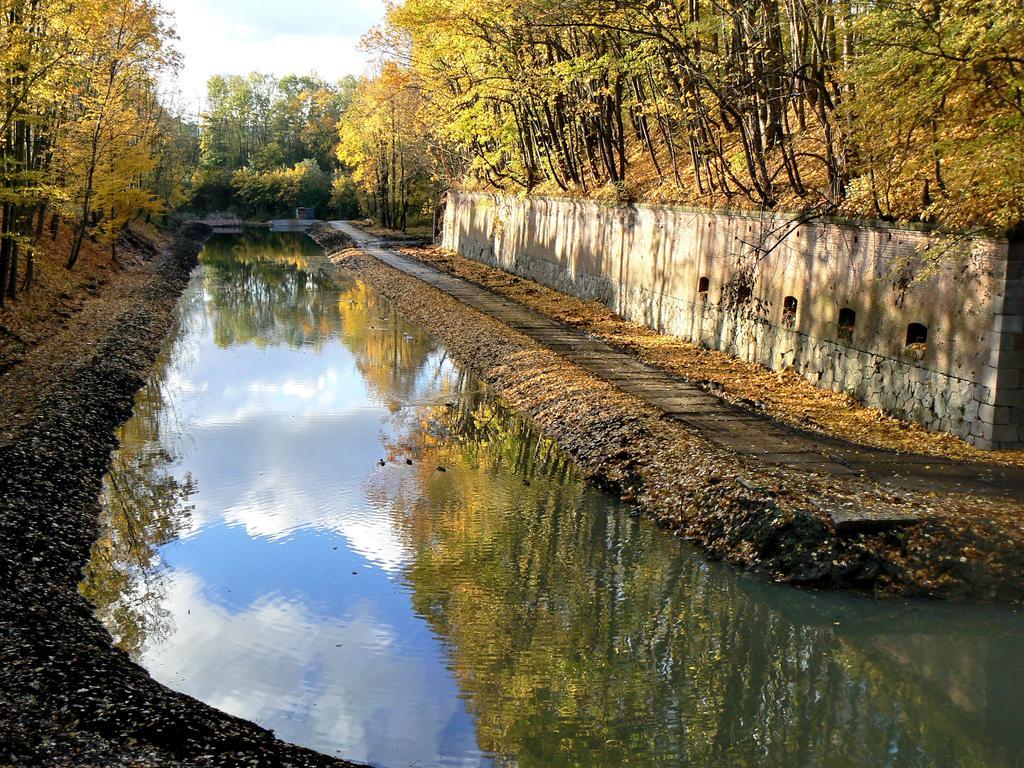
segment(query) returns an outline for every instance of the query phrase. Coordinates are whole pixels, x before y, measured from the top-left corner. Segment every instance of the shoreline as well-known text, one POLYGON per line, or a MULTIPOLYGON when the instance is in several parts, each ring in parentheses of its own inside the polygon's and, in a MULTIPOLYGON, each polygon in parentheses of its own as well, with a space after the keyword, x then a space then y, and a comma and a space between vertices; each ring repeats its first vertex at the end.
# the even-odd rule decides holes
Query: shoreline
POLYGON ((554 439, 580 466, 589 479, 626 500, 637 511, 697 545, 710 558, 724 560, 779 582, 824 589, 848 590, 879 596, 924 597, 1020 603, 1024 584, 1024 529, 1009 524, 1004 502, 968 496, 894 490, 865 479, 842 480, 771 466, 720 448, 679 422, 669 421, 657 411, 492 318, 355 248, 348 237, 326 225, 309 231, 336 266, 363 280, 390 300, 407 319, 425 327, 456 357, 482 377, 513 409, 530 417, 547 437, 554 439), (860 506, 918 518, 919 522, 882 531, 840 532, 832 521, 833 513, 860 506))
MULTIPOLYGON (((116 648, 77 587, 99 529, 99 490, 116 444, 115 429, 131 416, 134 398, 165 342, 179 296, 187 284, 210 229, 187 225, 104 327, 87 358, 52 372, 56 380, 36 407, 17 422, 0 448, 0 692, 0 764, 137 766, 212 765, 353 766, 347 762, 277 740, 272 732, 166 688, 116 648)), ((589 478, 714 557, 790 584, 877 594, 1020 602, 1024 549, 1008 545, 1000 526, 958 534, 933 513, 942 500, 903 494, 901 500, 867 483, 853 490, 786 472, 768 474, 753 461, 726 452, 640 403, 488 317, 353 248, 342 234, 320 227, 312 233, 337 268, 363 280, 393 302, 406 318, 424 326, 464 363, 478 371, 504 400, 531 419, 570 454, 589 478), (913 506, 923 521, 906 530, 839 535, 824 514, 827 505, 866 501, 913 506), (997 571, 975 556, 959 559, 964 547, 1001 558, 997 571)))
POLYGON ((114 320, 95 343, 87 362, 56 371, 57 380, 39 405, 0 447, 0 630, 0 764, 64 766, 80 765, 127 766, 226 765, 349 766, 353 764, 277 740, 272 732, 166 688, 112 645, 109 635, 77 588, 99 529, 99 492, 116 443, 115 431, 132 413, 134 398, 164 345, 180 294, 189 281, 199 252, 211 232, 206 226, 186 225, 162 254, 152 274, 129 294, 114 320))

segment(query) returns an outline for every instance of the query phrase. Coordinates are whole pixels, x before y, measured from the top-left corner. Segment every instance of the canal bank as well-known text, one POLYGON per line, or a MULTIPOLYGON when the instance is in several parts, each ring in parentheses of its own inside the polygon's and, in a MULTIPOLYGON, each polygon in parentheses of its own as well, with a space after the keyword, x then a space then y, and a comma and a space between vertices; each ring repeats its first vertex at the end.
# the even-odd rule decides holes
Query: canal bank
POLYGON ((309 766, 347 765, 322 755, 277 741, 271 732, 166 689, 110 644, 110 636, 78 591, 78 583, 99 530, 99 491, 116 443, 114 430, 131 415, 134 395, 144 383, 174 321, 175 306, 210 230, 187 225, 159 258, 150 275, 121 300, 102 337, 85 340, 94 352, 84 363, 65 368, 56 366, 45 399, 0 446, 0 764, 33 766, 280 765, 309 766))
POLYGON ((210 240, 178 306, 176 324, 120 438, 103 494, 103 527, 81 587, 118 643, 158 681, 304 746, 384 768, 525 765, 540 768, 688 765, 883 763, 897 768, 961 764, 1012 765, 1022 740, 1012 714, 1024 672, 1020 615, 1000 607, 899 600, 880 603, 847 593, 792 589, 715 562, 585 481, 574 462, 511 410, 432 334, 366 283, 330 265, 311 239, 254 231, 210 240))
MULTIPOLYGON (((851 589, 878 595, 921 596, 1019 602, 1024 571, 1024 533, 1020 521, 1020 503, 1010 482, 1009 496, 956 491, 950 486, 895 488, 870 475, 809 472, 791 462, 773 463, 735 452, 685 421, 670 419, 657 409, 490 316, 442 290, 425 284, 414 268, 400 270, 355 247, 350 236, 326 225, 310 231, 334 261, 391 299, 407 318, 430 329, 452 353, 480 374, 514 408, 526 414, 576 460, 591 479, 630 502, 639 511, 699 545, 708 554, 783 582, 832 589, 851 589)), ((373 254, 386 243, 368 241, 362 244, 373 254)))
MULTIPOLYGON (((922 656, 923 690, 938 687, 960 702, 967 677, 988 720, 1009 711, 1017 679, 1012 629, 992 629, 983 613, 918 621, 919 607, 878 606, 861 600, 839 605, 740 578, 736 583, 699 558, 652 560, 652 552, 674 549, 672 538, 619 519, 620 530, 580 530, 580 515, 565 515, 565 496, 551 496, 552 523, 510 508, 503 524, 524 529, 481 558, 479 544, 490 524, 466 537, 464 496, 458 493, 430 527, 417 527, 416 609, 434 632, 449 638, 460 684, 481 709, 480 739, 493 751, 546 746, 542 757, 557 765, 561 750, 592 747, 633 756, 640 742, 596 738, 588 726, 567 740, 559 734, 566 720, 551 709, 555 700, 575 702, 573 710, 586 714, 599 702, 633 701, 638 710, 662 713, 651 725, 648 755, 665 748, 660 732, 691 746, 707 765, 761 749, 759 724, 810 724, 801 738, 826 754, 864 748, 861 737, 872 738, 871 755, 890 748, 873 724, 881 711, 895 724, 906 718, 898 692, 908 663, 922 656), (496 574, 449 585, 461 561, 494 564, 512 583, 492 581, 496 574), (858 744, 839 744, 820 723, 850 710, 872 715, 844 728, 858 744), (945 674, 977 649, 979 626, 996 640, 982 667, 945 674), (737 687, 729 704, 703 713, 708 691, 729 689, 744 669, 757 678, 737 687), (869 679, 901 678, 899 686, 864 700, 869 679), (500 692, 524 696, 537 688, 535 708, 510 706, 500 692), (538 626, 560 639, 538 656, 538 626), (791 688, 795 679, 808 687, 790 701, 769 692, 791 688), (716 720, 728 746, 697 727, 716 720), (884 662, 865 664, 861 647, 877 648, 884 662), (824 695, 815 681, 838 677, 841 685, 824 695), (635 656, 648 661, 640 679, 626 663, 635 656), (679 697, 687 698, 686 727, 679 732, 679 697), (807 658, 836 662, 805 674, 807 658), (750 639, 764 636, 779 644, 770 651, 750 639), (977 696, 986 679, 1006 681, 977 696), (781 655, 788 661, 781 668, 762 660, 781 655), (580 627, 579 636, 560 637, 566 626, 580 627), (427 557, 443 543, 444 559, 427 557), (944 646, 939 655, 922 653, 935 644, 944 646), (757 711, 764 701, 778 702, 770 711, 757 711), (481 611, 481 595, 497 602, 481 611), (603 629, 593 638, 588 620, 603 629), (540 728, 551 738, 537 744, 540 728), (521 538, 529 538, 525 561, 521 538)), ((271 732, 162 687, 118 650, 74 588, 97 531, 99 478, 109 463, 113 427, 124 420, 174 321, 173 307, 204 234, 197 234, 124 309, 115 331, 96 343, 91 363, 61 380, 19 440, 0 447, 3 605, 0 627, 0 732, 5 751, 0 761, 28 765, 344 765, 325 756, 283 744, 271 732)), ((564 416, 569 430, 590 429, 575 415, 580 404, 608 409, 592 443, 584 430, 571 443, 591 446, 583 468, 599 463, 627 479, 634 475, 620 463, 631 455, 600 457, 614 438, 627 449, 651 414, 624 408, 614 392, 598 403, 584 394, 589 385, 555 359, 544 373, 563 388, 563 401, 547 403, 550 417, 564 416)), ((320 315, 290 311, 259 316, 292 343, 306 348, 320 315)), ((459 355, 466 358, 465 339, 492 355, 509 342, 462 317, 446 331, 459 355)), ((439 483, 460 476, 453 461, 407 464, 396 455, 397 472, 423 472, 439 483)), ((406 301, 400 315, 425 316, 429 293, 380 279, 406 301)), ((942 719, 916 708, 914 718, 928 717, 927 755, 945 754, 942 719)), ((519 481, 513 473, 505 497, 518 501, 545 481, 519 481)), ((340 592, 356 591, 371 574, 344 571, 346 585, 329 581, 340 592)), ((974 749, 976 726, 957 726, 957 752, 974 749)), ((252 314, 233 290, 220 297, 235 313, 252 314)), ((1014 745, 1014 724, 998 721, 1001 748, 1014 745)), ((277 296, 256 279, 240 283, 266 300, 277 296)), ((258 349, 265 341, 228 324, 222 326, 258 349)), ((312 558, 282 564, 290 572, 310 570, 312 558)), ((326 453, 328 470, 347 459, 347 453, 326 453)), ((656 433, 639 438, 656 450, 661 438, 656 433)), ((290 279, 298 299, 309 281, 290 279)), ((315 561, 331 560, 333 547, 324 546, 315 561)), ((334 312, 350 303, 346 294, 333 300, 334 312)), ((303 393, 289 377, 280 391, 303 393)), ((530 371, 530 349, 520 350, 524 370, 530 371)), ((913 743, 900 764, 913 765, 913 743)), ((407 337, 398 325, 390 330, 399 342, 407 337)), ((145 411, 148 401, 136 399, 136 412, 145 411)), ((526 395, 537 381, 520 381, 526 395)), ((366 669, 358 660, 345 669, 366 669)), ((376 710, 366 717, 386 721, 376 710)))

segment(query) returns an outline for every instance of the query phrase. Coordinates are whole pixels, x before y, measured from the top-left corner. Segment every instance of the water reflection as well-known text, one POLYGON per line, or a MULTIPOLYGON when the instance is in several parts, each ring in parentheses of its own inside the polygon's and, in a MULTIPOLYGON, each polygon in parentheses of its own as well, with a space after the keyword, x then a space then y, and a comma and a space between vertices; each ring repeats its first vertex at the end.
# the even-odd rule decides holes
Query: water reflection
POLYGON ((205 268, 204 290, 206 301, 216 309, 208 315, 213 323, 213 337, 219 347, 250 344, 260 347, 283 345, 297 347, 308 344, 320 349, 324 342, 335 337, 340 327, 340 317, 332 284, 322 271, 309 269, 310 259, 316 257, 304 243, 287 234, 252 233, 236 237, 231 243, 222 237, 204 251, 203 260, 205 268))
MULTIPOLYGON (((134 418, 120 430, 121 447, 115 455, 104 483, 102 501, 106 513, 103 534, 95 543, 81 591, 94 605, 118 645, 138 661, 146 642, 157 642, 170 634, 170 614, 164 605, 165 597, 164 571, 158 550, 176 539, 188 528, 192 509, 188 501, 195 488, 188 473, 176 477, 172 470, 174 457, 160 441, 162 417, 170 408, 159 374, 152 377, 136 398, 134 418)), ((168 364, 166 352, 158 363, 157 370, 162 372, 168 364)))
POLYGON ((365 285, 329 279, 312 245, 298 236, 222 238, 212 242, 181 306, 179 329, 157 376, 141 394, 103 497, 109 522, 83 586, 118 641, 162 681, 228 711, 261 722, 286 739, 380 765, 657 766, 682 765, 1021 766, 1024 740, 1016 724, 1024 682, 1024 628, 1018 616, 998 611, 949 606, 879 604, 772 587, 701 559, 581 481, 570 462, 451 362, 423 330, 407 325, 365 285))

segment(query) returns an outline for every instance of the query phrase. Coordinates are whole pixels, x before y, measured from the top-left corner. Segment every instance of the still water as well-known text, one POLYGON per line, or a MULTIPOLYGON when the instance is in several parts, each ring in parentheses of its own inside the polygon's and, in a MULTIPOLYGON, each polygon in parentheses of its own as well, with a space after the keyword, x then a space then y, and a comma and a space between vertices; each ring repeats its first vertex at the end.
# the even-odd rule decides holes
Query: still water
POLYGON ((1008 611, 943 605, 884 603, 773 586, 704 559, 584 482, 570 461, 497 401, 420 328, 408 324, 365 284, 329 275, 315 245, 300 235, 252 234, 213 239, 180 305, 177 326, 126 427, 104 493, 106 525, 82 587, 118 643, 164 684, 272 729, 283 739, 387 768, 442 766, 1024 766, 1024 619, 1008 611))

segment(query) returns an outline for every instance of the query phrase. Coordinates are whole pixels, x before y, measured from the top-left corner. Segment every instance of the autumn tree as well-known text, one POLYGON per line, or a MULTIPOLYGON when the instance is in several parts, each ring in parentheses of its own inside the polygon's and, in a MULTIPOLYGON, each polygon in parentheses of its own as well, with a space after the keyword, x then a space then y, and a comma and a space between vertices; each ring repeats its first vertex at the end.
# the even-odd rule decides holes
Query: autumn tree
POLYGON ((176 63, 168 42, 171 34, 159 6, 151 0, 76 0, 17 0, 3 4, 0 20, 0 68, 6 87, 0 95, 0 156, 0 215, 0 303, 32 285, 33 253, 43 233, 47 214, 55 224, 60 216, 74 221, 76 236, 66 265, 73 268, 87 235, 113 246, 130 219, 162 209, 177 195, 186 164, 166 150, 181 146, 181 122, 157 98, 158 73, 176 63))
POLYGON ((883 2, 857 20, 854 30, 868 54, 855 58, 848 77, 857 84, 857 95, 849 109, 858 155, 857 174, 847 207, 853 213, 869 211, 886 218, 905 219, 921 218, 964 229, 981 222, 1006 230, 1024 223, 1024 4, 991 0, 949 0, 945 2, 883 2))
POLYGON ((246 199, 238 200, 236 181, 251 181, 261 174, 266 185, 279 183, 302 162, 311 161, 323 172, 332 176, 338 164, 336 153, 338 124, 355 90, 355 79, 350 77, 331 84, 315 76, 290 75, 280 78, 258 73, 245 76, 215 76, 208 81, 207 102, 200 121, 200 161, 192 181, 190 204, 198 210, 228 209, 247 204, 246 199))
POLYGON ((262 172, 250 168, 237 171, 231 179, 235 193, 245 206, 247 211, 262 217, 278 216, 287 217, 299 207, 323 210, 330 204, 332 188, 332 177, 320 168, 316 160, 306 159, 291 167, 262 172))
POLYGON ((152 149, 153 116, 145 113, 145 96, 155 88, 155 71, 171 62, 165 47, 166 31, 162 25, 158 6, 146 0, 118 0, 98 3, 84 22, 99 41, 77 72, 79 117, 68 125, 68 141, 60 155, 68 178, 73 206, 79 209, 75 237, 67 263, 68 269, 75 265, 96 210, 104 210, 109 219, 102 232, 108 243, 115 237, 131 212, 159 204, 140 182, 157 166, 152 149))
POLYGON ((32 217, 50 196, 43 170, 49 159, 52 136, 60 122, 61 101, 58 91, 59 80, 72 58, 72 29, 62 19, 63 14, 70 12, 70 6, 48 8, 37 2, 7 2, 0 17, 0 64, 4 85, 0 118, 0 174, 2 222, 0 226, 0 306, 17 294, 19 258, 22 251, 31 252, 32 217), (49 121, 50 132, 45 131, 45 121, 49 121))
POLYGON ((351 104, 341 120, 338 156, 341 162, 353 169, 353 178, 369 197, 372 209, 382 226, 404 230, 408 223, 410 209, 416 197, 416 188, 428 178, 429 156, 423 128, 419 120, 419 87, 414 74, 389 61, 376 76, 360 81, 351 104))
POLYGON ((659 0, 643 3, 602 0, 406 0, 389 8, 386 26, 370 39, 379 52, 408 68, 418 87, 425 142, 445 145, 449 179, 489 187, 732 206, 933 221, 949 226, 1011 228, 1020 222, 1024 165, 1020 161, 1024 9, 1019 2, 885 0, 861 5, 835 0, 659 0))

